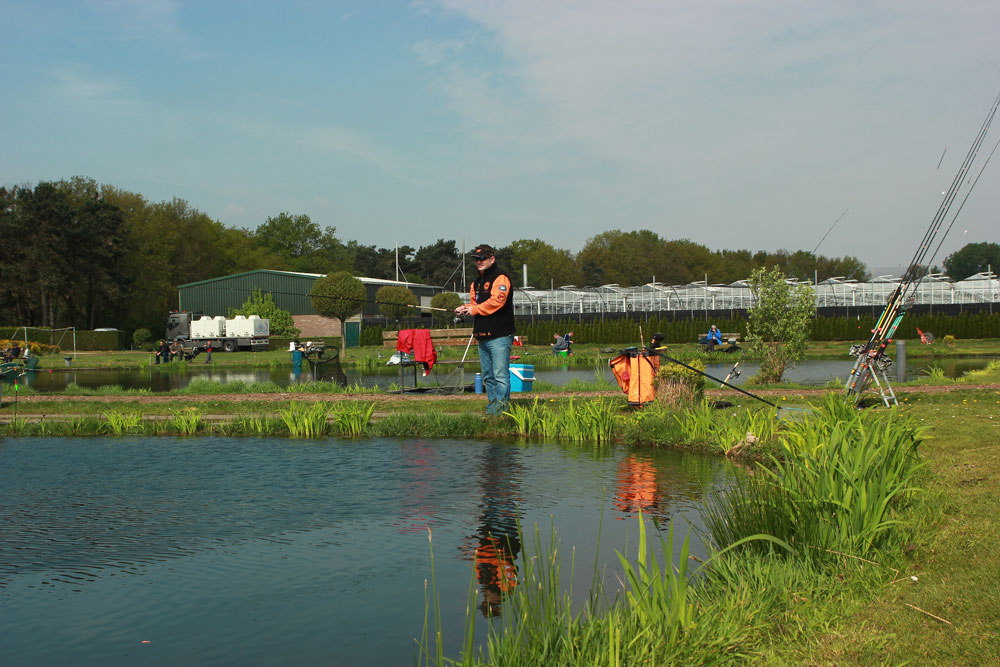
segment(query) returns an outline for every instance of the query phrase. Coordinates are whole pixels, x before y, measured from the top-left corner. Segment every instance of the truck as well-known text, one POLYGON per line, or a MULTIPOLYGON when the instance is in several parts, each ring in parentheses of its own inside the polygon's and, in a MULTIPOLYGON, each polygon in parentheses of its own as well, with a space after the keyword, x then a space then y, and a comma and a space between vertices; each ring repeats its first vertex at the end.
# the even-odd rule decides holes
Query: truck
POLYGON ((187 354, 205 350, 210 345, 216 351, 232 352, 240 349, 258 351, 268 350, 269 342, 269 320, 263 319, 256 315, 244 316, 238 315, 233 318, 228 318, 221 316, 208 316, 201 313, 182 311, 170 311, 164 337, 170 342, 178 342, 187 354))

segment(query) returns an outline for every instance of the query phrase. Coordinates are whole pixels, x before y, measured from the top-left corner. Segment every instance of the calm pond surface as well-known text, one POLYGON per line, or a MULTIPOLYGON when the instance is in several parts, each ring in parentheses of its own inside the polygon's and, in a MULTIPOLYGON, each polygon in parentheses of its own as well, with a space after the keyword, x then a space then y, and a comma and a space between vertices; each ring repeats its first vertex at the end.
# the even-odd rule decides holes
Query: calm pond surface
MULTIPOLYGON (((523 548, 516 538, 516 524, 547 534, 554 522, 565 558, 575 549, 575 592, 585 597, 597 558, 612 583, 618 568, 614 551, 637 542, 637 512, 678 520, 681 537, 707 497, 717 493, 732 473, 724 460, 680 452, 457 440, 380 439, 307 441, 269 438, 8 438, 0 439, 0 614, 5 665, 134 665, 411 664, 424 616, 424 582, 431 576, 428 530, 432 531, 435 565, 448 653, 457 654, 470 584, 478 589, 477 603, 497 601, 502 591, 515 587, 523 548)), ((477 636, 483 638, 487 621, 479 609, 477 636)), ((692 534, 692 552, 703 557, 705 549, 692 534)))
MULTIPOLYGON (((186 387, 193 379, 200 378, 226 383, 240 381, 248 383, 272 382, 280 386, 287 386, 311 379, 308 370, 298 374, 291 372, 291 366, 238 370, 206 368, 193 363, 185 367, 177 365, 152 366, 142 370, 77 370, 68 368, 28 372, 20 381, 40 392, 63 391, 70 382, 87 389, 116 384, 124 389, 148 389, 154 392, 165 392, 186 387)), ((783 374, 786 381, 821 386, 835 378, 846 379, 853 365, 850 360, 806 360, 783 374)), ((941 367, 948 378, 961 377, 965 372, 985 367, 993 358, 910 359, 906 371, 907 380, 917 379, 930 367, 941 367)), ((607 367, 572 368, 568 366, 562 367, 535 368, 535 379, 562 387, 573 380, 593 382, 599 375, 615 387, 613 376, 607 367)), ((347 383, 385 389, 400 382, 399 367, 385 367, 376 372, 345 369, 347 383)), ((454 366, 440 365, 429 378, 418 378, 418 384, 423 387, 454 384, 458 381, 447 376, 454 366)), ((740 375, 728 382, 739 386, 758 371, 759 363, 747 362, 739 365, 740 375)), ((705 372, 724 380, 737 359, 708 365, 705 372)), ((465 381, 470 384, 478 363, 466 364, 465 381)), ((414 382, 412 369, 406 368, 405 386, 412 387, 414 382)), ((890 370, 890 380, 895 380, 895 368, 890 370)), ((530 358, 522 361, 530 364, 530 358)))

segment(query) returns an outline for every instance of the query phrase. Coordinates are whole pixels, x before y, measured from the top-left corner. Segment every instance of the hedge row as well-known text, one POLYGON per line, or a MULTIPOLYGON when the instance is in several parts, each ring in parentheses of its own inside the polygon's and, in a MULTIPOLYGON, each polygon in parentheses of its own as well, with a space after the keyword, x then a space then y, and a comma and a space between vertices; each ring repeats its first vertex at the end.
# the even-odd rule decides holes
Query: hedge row
MULTIPOLYGON (((75 346, 77 351, 106 350, 119 350, 129 348, 125 341, 125 333, 121 331, 96 331, 76 330, 75 335, 75 346)), ((74 331, 52 331, 47 329, 27 327, 27 340, 48 345, 55 345, 65 351, 74 349, 74 331)), ((24 327, 0 327, 0 338, 24 340, 24 327)))
MULTIPOLYGON (((521 318, 517 323, 518 334, 527 336, 531 344, 544 344, 553 342, 553 335, 574 331, 574 342, 616 345, 639 345, 641 328, 642 340, 648 341, 653 333, 663 333, 665 342, 674 344, 695 342, 708 331, 711 324, 716 324, 722 332, 746 335, 746 318, 689 319, 679 320, 650 318, 639 321, 626 319, 608 319, 604 321, 580 322, 573 320, 550 320, 531 323, 521 318)), ((948 334, 961 339, 1000 338, 1000 313, 978 313, 957 316, 921 314, 904 317, 895 336, 904 339, 918 339, 917 328, 932 333, 939 339, 948 334)), ((811 341, 858 341, 867 339, 876 319, 870 316, 854 317, 822 317, 811 320, 811 341)), ((361 330, 361 345, 381 345, 383 327, 368 327, 361 330)))

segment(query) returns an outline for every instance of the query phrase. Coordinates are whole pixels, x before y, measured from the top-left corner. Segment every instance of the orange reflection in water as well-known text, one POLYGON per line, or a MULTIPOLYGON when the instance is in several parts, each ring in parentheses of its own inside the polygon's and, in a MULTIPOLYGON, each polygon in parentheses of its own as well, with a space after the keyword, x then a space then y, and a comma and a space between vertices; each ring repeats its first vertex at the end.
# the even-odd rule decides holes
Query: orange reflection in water
MULTIPOLYGON (((659 495, 657 485, 657 469, 651 460, 629 455, 620 462, 617 475, 617 489, 613 503, 616 509, 627 515, 636 514, 639 510, 648 511, 656 508, 659 501, 659 495)), ((619 516, 618 519, 625 519, 627 516, 619 516)))

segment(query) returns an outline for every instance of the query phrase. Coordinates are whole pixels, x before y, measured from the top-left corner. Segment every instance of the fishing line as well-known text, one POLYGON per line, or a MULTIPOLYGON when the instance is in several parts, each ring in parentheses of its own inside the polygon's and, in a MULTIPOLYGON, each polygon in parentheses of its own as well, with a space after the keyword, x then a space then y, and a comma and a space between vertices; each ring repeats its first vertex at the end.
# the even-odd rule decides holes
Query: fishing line
POLYGON ((812 252, 813 256, 815 254, 822 243, 832 231, 837 224, 844 216, 849 210, 848 206, 834 222, 820 240, 819 242, 812 252))
POLYGON ((975 179, 971 184, 967 192, 947 229, 941 239, 928 264, 932 263, 940 250, 943 243, 947 235, 951 230, 957 218, 979 180, 997 149, 1000 145, 999 139, 986 159, 975 179))

